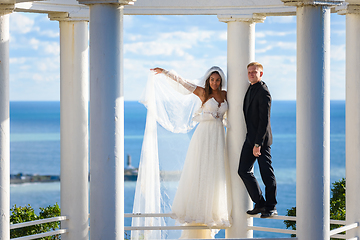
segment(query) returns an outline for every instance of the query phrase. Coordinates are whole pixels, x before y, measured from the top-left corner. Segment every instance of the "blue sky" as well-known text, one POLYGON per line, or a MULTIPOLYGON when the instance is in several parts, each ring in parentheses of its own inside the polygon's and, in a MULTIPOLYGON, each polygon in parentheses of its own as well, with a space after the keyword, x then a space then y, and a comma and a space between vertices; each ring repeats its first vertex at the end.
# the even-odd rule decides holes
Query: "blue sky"
MULTIPOLYGON (((150 68, 157 66, 174 70, 184 77, 190 79, 200 78, 208 68, 214 65, 221 66, 226 73, 227 49, 227 23, 219 22, 217 16, 124 16, 124 88, 125 100, 138 100, 142 94, 150 68)), ((59 25, 57 21, 50 21, 46 14, 22 13, 12 13, 10 17, 10 100, 15 101, 50 101, 58 101, 60 97, 60 66, 59 25)), ((268 85, 274 100, 295 100, 296 96, 296 17, 291 15, 286 17, 267 17, 264 23, 256 23, 256 60, 264 65, 264 80, 268 85)), ((345 99, 345 16, 331 14, 331 100, 345 99)))

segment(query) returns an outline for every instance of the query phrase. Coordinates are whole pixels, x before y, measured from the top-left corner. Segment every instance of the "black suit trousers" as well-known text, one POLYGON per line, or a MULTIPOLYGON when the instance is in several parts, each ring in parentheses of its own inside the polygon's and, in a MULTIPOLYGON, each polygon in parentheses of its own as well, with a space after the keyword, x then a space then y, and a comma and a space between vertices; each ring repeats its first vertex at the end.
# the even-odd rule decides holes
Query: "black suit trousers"
POLYGON ((243 181, 252 200, 257 206, 262 207, 264 206, 270 209, 274 208, 277 203, 276 198, 276 181, 272 165, 271 156, 271 146, 262 146, 260 151, 261 155, 257 158, 261 177, 263 182, 265 186, 265 200, 260 187, 252 171, 256 158, 253 154, 253 146, 247 141, 245 141, 241 152, 239 168, 238 173, 243 181))

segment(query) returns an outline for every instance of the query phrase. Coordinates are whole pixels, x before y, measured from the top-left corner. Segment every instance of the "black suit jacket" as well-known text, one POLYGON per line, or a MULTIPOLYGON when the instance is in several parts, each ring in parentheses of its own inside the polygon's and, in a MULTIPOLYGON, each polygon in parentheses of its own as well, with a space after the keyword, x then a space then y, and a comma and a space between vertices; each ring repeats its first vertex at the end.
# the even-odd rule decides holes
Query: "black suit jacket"
POLYGON ((252 145, 258 144, 261 146, 270 146, 272 143, 272 134, 270 121, 271 101, 271 96, 266 84, 262 81, 261 81, 253 85, 250 85, 246 93, 244 100, 243 110, 247 129, 246 140, 252 145), (248 96, 250 91, 250 99, 248 96))

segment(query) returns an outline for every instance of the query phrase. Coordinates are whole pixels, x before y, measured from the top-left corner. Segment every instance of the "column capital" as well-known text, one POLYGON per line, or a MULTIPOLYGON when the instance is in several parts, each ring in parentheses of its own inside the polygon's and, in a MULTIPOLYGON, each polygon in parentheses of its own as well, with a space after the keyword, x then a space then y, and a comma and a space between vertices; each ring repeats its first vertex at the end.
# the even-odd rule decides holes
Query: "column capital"
POLYGON ((52 21, 84 21, 88 22, 89 20, 89 10, 88 8, 79 11, 75 13, 67 12, 58 12, 50 13, 48 14, 48 18, 52 21))
POLYGON ((347 3, 342 5, 335 8, 335 10, 339 15, 354 14, 360 14, 360 0, 348 0, 347 3))
POLYGON ((280 0, 287 6, 299 6, 310 5, 314 5, 333 6, 340 5, 345 2, 343 1, 345 0, 280 0))
POLYGON ((251 13, 249 14, 221 14, 217 15, 219 21, 227 23, 230 22, 241 22, 258 23, 263 23, 266 17, 261 15, 255 14, 251 14, 251 13))
POLYGON ((136 0, 76 0, 81 4, 87 5, 100 4, 110 4, 127 5, 133 5, 136 0))
POLYGON ((4 4, 0 3, 0 15, 4 15, 12 13, 15 8, 15 4, 4 4))

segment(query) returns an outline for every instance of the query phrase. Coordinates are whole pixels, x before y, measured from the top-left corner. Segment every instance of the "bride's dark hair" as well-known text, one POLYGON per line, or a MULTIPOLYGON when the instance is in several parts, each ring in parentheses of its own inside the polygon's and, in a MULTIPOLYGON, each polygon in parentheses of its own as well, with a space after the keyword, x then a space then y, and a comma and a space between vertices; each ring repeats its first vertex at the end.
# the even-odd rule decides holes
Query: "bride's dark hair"
POLYGON ((208 100, 210 95, 212 94, 212 90, 210 86, 210 78, 213 73, 216 73, 219 75, 221 80, 219 88, 221 91, 222 87, 222 81, 223 81, 219 72, 217 71, 213 71, 213 72, 212 71, 207 79, 206 78, 205 85, 205 99, 203 103, 202 104, 202 105, 208 100))

